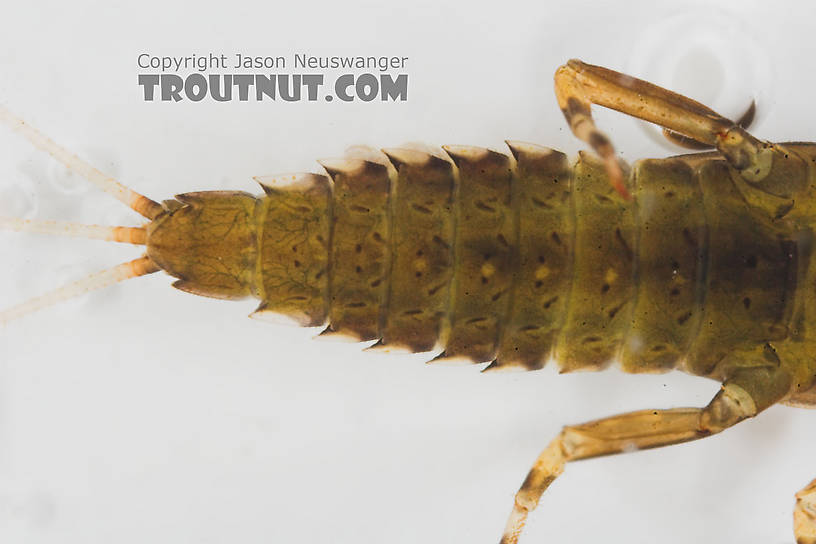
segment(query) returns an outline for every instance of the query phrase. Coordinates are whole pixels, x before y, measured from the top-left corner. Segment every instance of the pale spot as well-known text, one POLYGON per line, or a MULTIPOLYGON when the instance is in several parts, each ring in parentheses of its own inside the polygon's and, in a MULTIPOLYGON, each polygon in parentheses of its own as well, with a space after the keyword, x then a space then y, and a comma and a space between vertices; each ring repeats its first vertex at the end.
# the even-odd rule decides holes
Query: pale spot
POLYGON ((395 344, 389 344, 379 341, 361 350, 365 352, 392 354, 410 354, 414 353, 411 349, 406 346, 395 344))
POLYGON ((535 275, 536 280, 544 280, 550 275, 551 271, 545 264, 536 268, 535 275))
POLYGON ((466 356, 462 355, 449 355, 451 356, 444 355, 440 356, 438 355, 425 362, 429 365, 453 367, 462 366, 473 366, 474 364, 473 360, 466 356))
POLYGON ((428 263, 427 259, 423 258, 418 258, 413 261, 413 269, 415 272, 422 273, 426 272, 428 269, 428 263))
POLYGON ((632 453, 638 451, 638 446, 633 442, 627 442, 623 447, 622 452, 625 453, 632 453))
POLYGON ((488 262, 483 264, 481 268, 481 275, 485 278, 489 278, 494 274, 496 270, 493 264, 488 262))
POLYGON ((608 284, 612 284, 613 283, 617 280, 618 276, 617 272, 613 269, 609 268, 606 273, 604 278, 606 283, 608 284))
POLYGON ((248 316, 253 319, 277 325, 290 326, 302 326, 308 322, 308 317, 304 314, 299 315, 295 314, 288 314, 269 310, 259 309, 248 316))

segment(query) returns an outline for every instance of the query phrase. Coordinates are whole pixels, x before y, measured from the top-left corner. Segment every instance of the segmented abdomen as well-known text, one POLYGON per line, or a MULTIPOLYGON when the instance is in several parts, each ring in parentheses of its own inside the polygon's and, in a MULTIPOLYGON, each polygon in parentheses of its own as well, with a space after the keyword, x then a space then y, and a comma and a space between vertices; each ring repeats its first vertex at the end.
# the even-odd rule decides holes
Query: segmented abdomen
POLYGON ((265 187, 259 245, 262 312, 286 313, 305 325, 328 324, 327 332, 414 351, 442 349, 441 358, 466 358, 500 367, 540 368, 553 355, 563 370, 599 369, 617 357, 628 371, 670 370, 687 357, 690 372, 709 375, 730 351, 786 336, 797 272, 796 247, 750 211, 723 160, 690 161, 678 158, 637 162, 629 178, 636 201, 627 203, 610 186, 601 163, 583 153, 573 166, 562 153, 527 144, 510 144, 513 157, 479 148, 446 147, 450 160, 414 150, 386 150, 390 164, 359 160, 323 163, 331 178, 312 174, 294 177, 296 183, 265 187))

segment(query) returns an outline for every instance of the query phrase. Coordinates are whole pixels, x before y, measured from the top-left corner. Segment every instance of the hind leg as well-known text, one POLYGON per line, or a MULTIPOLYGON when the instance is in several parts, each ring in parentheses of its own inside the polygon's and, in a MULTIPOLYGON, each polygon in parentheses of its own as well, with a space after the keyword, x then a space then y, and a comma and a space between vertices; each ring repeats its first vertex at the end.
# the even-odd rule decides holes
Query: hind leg
POLYGON ((694 440, 719 432, 753 415, 746 404, 725 394, 721 394, 705 409, 696 408, 661 410, 647 410, 619 415, 575 426, 567 426, 548 446, 537 459, 515 497, 515 502, 500 544, 516 544, 529 514, 536 506, 542 494, 563 471, 566 462, 657 447, 694 440))
MULTIPOLYGON (((514 504, 501 540, 501 544, 516 544, 529 514, 536 506, 542 494, 563 471, 566 463, 577 460, 622 453, 691 441, 718 433, 745 419, 753 416, 785 396, 790 388, 790 376, 782 370, 754 367, 736 373, 705 408, 685 408, 662 410, 646 410, 619 415, 579 425, 565 427, 539 456, 516 495, 514 504)), ((804 506, 811 499, 804 498, 804 506)), ((804 539, 803 543, 816 544, 804 539)))
POLYGON ((816 544, 816 480, 813 480, 809 485, 796 494, 797 501, 794 512, 794 533, 797 544, 816 544))

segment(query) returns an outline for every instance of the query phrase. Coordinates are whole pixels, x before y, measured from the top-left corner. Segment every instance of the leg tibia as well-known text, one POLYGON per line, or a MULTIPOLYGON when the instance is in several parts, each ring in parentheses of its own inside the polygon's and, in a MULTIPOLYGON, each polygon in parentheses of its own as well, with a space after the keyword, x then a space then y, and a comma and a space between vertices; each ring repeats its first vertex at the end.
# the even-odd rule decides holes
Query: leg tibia
POLYGON ((516 544, 528 515, 536 506, 542 494, 563 471, 565 464, 571 461, 621 453, 685 442, 720 432, 737 423, 756 414, 786 394, 791 379, 783 372, 757 367, 735 373, 733 380, 729 380, 705 408, 687 408, 660 410, 647 410, 623 414, 578 425, 565 427, 539 456, 517 494, 502 540, 502 544, 516 544))
MULTIPOLYGON (((688 149, 697 150, 701 150, 712 149, 714 146, 700 142, 667 128, 663 128, 663 134, 668 140, 677 145, 688 149)), ((747 130, 755 119, 756 111, 756 104, 753 100, 747 109, 735 124, 740 127, 747 130)))

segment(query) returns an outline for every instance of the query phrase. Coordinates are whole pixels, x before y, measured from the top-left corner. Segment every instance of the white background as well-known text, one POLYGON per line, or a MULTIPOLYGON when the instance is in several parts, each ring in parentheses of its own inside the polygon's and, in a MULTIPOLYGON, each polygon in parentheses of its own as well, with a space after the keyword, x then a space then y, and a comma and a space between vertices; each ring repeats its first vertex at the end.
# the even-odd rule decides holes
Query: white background
MULTIPOLYGON (((246 319, 255 303, 214 301, 178 292, 158 273, 37 313, 0 330, 0 543, 318 543, 496 543, 517 490, 532 461, 562 425, 641 408, 705 405, 718 384, 682 375, 630 376, 616 371, 558 376, 555 371, 483 375, 475 368, 423 366, 427 357, 363 354, 358 345, 309 341, 313 331, 277 327, 246 319)), ((570 57, 625 70, 689 93, 733 117, 756 95, 761 109, 755 133, 770 140, 815 139, 813 2, 707 2, 615 2, 600 8, 597 2, 364 2, 200 2, 174 6, 165 1, 4 3, 0 51, 0 103, 124 183, 157 200, 185 191, 228 188, 258 192, 250 176, 319 169, 314 159, 341 156, 348 145, 394 146, 411 141, 502 147, 505 138, 539 142, 573 153, 580 148, 564 125, 551 91, 553 70, 570 57), (291 56, 295 53, 409 56, 409 99, 406 103, 143 102, 136 82, 138 53, 181 55, 211 51, 291 56)), ((572 464, 543 498, 523 542, 791 543, 792 494, 816 476, 814 413, 776 406, 755 420, 698 443, 572 464)), ((8 130, 0 130, 0 214, 111 224, 138 225, 139 217, 86 184, 8 130)), ((0 308, 138 255, 138 247, 0 232, 0 308)), ((627 160, 672 153, 632 120, 600 111, 596 116, 627 160)))

